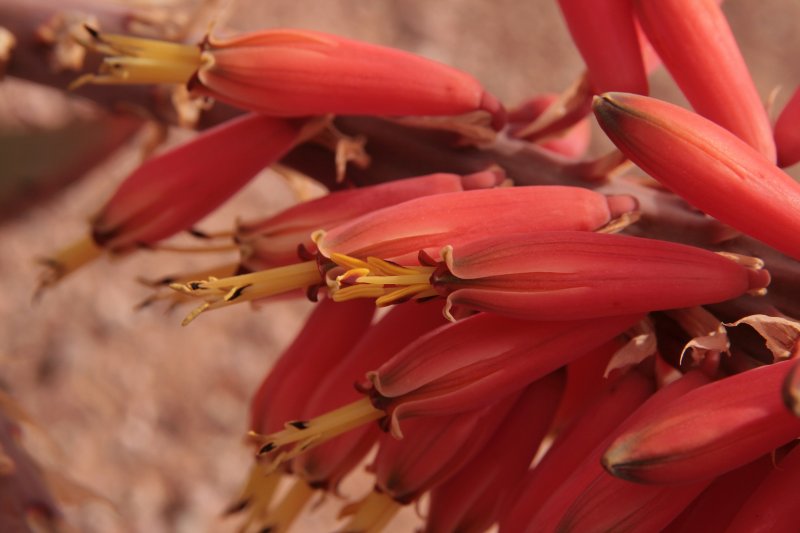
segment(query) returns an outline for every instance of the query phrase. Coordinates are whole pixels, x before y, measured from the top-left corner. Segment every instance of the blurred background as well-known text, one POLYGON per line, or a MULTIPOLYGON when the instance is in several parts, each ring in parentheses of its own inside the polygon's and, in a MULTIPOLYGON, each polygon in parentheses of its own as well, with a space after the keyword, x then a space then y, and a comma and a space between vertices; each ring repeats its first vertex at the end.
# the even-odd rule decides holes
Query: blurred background
MULTIPOLYGON (((258 307, 238 306, 204 315, 185 329, 179 325, 184 307, 169 315, 159 305, 135 312, 134 305, 151 294, 136 277, 154 278, 218 263, 220 258, 161 253, 95 262, 32 302, 39 272, 35 261, 85 234, 88 219, 141 159, 143 147, 154 139, 154 130, 138 131, 125 119, 109 119, 80 97, 8 77, 0 85, 0 288, 0 389, 12 395, 43 430, 27 429, 25 438, 41 463, 97 493, 98 497, 82 497, 73 490, 73 504, 62 505, 67 520, 76 530, 90 532, 235 531, 236 519, 221 520, 221 511, 234 499, 252 458, 243 441, 249 397, 272 362, 297 332, 312 303, 286 300, 258 307), (98 153, 111 156, 87 173, 98 153), (110 120, 117 120, 112 128, 96 126, 110 120)), ((216 34, 276 27, 310 28, 400 48, 452 65, 472 74, 510 107, 541 92, 561 92, 582 72, 582 62, 569 39, 554 0, 388 0, 368 2, 361 0, 241 0, 222 3, 138 2, 119 4, 145 17, 190 15, 194 35, 201 36, 209 21, 216 20, 216 34)), ((795 0, 727 0, 724 8, 765 102, 780 86, 775 101, 778 110, 800 80, 799 2, 795 0)), ((276 175, 266 172, 199 227, 207 231, 231 229, 235 217, 267 216, 297 201, 297 191, 276 175)), ((298 530, 330 531, 339 502, 329 501, 305 520, 298 530)), ((652 80, 652 95, 684 103, 663 69, 652 80)), ((364 478, 346 484, 344 493, 358 499, 370 486, 364 478)), ((410 509, 389 531, 410 531, 417 519, 410 509)), ((22 2, 0 0, 0 26, 22 2)), ((173 128, 162 148, 186 139, 191 133, 173 128)), ((81 10, 91 10, 91 2, 81 1, 81 10)))

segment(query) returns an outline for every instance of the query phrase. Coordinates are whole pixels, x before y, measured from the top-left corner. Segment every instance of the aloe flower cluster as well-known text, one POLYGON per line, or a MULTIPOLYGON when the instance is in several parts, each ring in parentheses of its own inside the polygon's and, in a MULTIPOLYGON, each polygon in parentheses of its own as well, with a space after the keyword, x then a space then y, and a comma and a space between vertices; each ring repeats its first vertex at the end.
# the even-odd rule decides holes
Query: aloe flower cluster
POLYGON ((185 308, 187 328, 214 327, 215 309, 273 298, 310 298, 316 306, 299 334, 253 393, 246 437, 253 462, 227 511, 244 531, 286 531, 320 494, 340 495, 340 482, 367 462, 374 489, 342 503, 340 531, 387 532, 402 506, 420 505, 426 533, 501 531, 791 531, 797 528, 800 419, 799 317, 800 185, 782 169, 800 161, 800 87, 772 122, 717 0, 558 0, 558 5, 587 68, 562 95, 533 95, 519 106, 501 102, 468 73, 406 52, 308 30, 268 29, 221 40, 210 35, 198 43, 178 43, 83 28, 82 45, 105 56, 97 73, 84 72, 72 86, 79 93, 90 85, 173 84, 207 105, 230 106, 233 117, 142 163, 95 214, 84 235, 46 260, 42 289, 100 256, 175 249, 169 238, 189 232, 209 258, 218 250, 238 249, 239 261, 228 265, 210 258, 197 271, 163 277, 145 303, 185 308), (328 193, 265 218, 236 220, 226 232, 205 233, 196 224, 269 166, 322 184, 328 193), (648 96, 650 74, 665 68, 688 101, 689 108, 648 96), (616 148, 601 157, 587 155, 593 117, 616 148))

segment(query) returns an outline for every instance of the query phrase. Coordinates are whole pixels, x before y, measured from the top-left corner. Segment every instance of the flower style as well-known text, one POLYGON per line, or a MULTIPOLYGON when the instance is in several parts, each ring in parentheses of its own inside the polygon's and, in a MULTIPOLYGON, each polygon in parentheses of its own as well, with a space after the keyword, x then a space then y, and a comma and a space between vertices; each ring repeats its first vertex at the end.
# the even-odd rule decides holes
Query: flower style
POLYGON ((402 51, 308 30, 276 29, 244 34, 227 40, 218 40, 208 37, 198 46, 92 32, 96 48, 111 56, 103 63, 100 75, 85 75, 75 85, 86 83, 164 83, 187 84, 192 94, 211 97, 238 107, 271 115, 289 117, 334 114, 402 116, 459 115, 477 111, 488 112, 496 129, 502 128, 505 119, 502 105, 471 76, 451 67, 402 51))

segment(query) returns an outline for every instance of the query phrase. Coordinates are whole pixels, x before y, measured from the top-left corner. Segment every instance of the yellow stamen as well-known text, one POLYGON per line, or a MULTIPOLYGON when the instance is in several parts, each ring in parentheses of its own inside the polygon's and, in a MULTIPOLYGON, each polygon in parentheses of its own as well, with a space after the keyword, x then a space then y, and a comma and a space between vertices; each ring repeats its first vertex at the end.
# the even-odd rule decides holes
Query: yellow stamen
POLYGON ((376 299, 376 305, 379 307, 384 307, 412 299, 417 299, 433 297, 438 295, 438 292, 427 283, 424 284, 412 285, 396 290, 376 299))
POLYGON ((336 253, 332 253, 330 256, 331 261, 343 267, 350 269, 364 269, 368 271, 370 270, 370 265, 366 262, 359 259, 342 254, 336 253))
POLYGON ((343 302, 359 298, 378 299, 386 295, 389 291, 383 287, 367 285, 356 285, 338 289, 333 291, 332 297, 335 302, 343 302))
POLYGON ((88 263, 101 256, 104 252, 103 248, 96 244, 92 237, 87 235, 81 239, 60 250, 53 256, 39 261, 48 269, 40 276, 39 285, 36 291, 37 295, 45 288, 53 285, 67 275, 88 263))
POLYGON ((407 300, 430 297, 438 294, 430 283, 430 278, 436 267, 424 266, 402 266, 374 257, 369 257, 365 261, 342 254, 332 253, 331 261, 349 270, 336 277, 335 283, 329 283, 334 301, 340 302, 358 298, 376 298, 376 304, 380 307, 407 300))
POLYGON ((169 288, 189 295, 206 299, 206 302, 194 310, 183 320, 182 325, 187 325, 204 311, 216 309, 237 303, 249 301, 301 289, 320 284, 323 280, 315 260, 248 274, 217 279, 212 277, 204 281, 191 281, 184 283, 172 283, 169 288))
POLYGON ((232 514, 249 508, 248 515, 244 522, 244 527, 261 522, 265 519, 277 488, 284 474, 280 471, 275 471, 260 463, 256 463, 251 469, 246 482, 235 502, 226 509, 225 514, 232 514))
POLYGON ((313 495, 315 490, 311 488, 305 480, 301 479, 296 479, 289 491, 275 508, 267 516, 262 523, 263 527, 259 531, 268 531, 271 533, 283 533, 288 531, 294 521, 313 495))
POLYGON ((101 53, 112 56, 104 60, 99 69, 99 74, 88 74, 80 77, 71 84, 70 88, 74 89, 87 83, 102 84, 149 84, 154 83, 185 84, 205 64, 212 60, 201 50, 200 46, 111 34, 102 34, 87 28, 94 41, 83 44, 101 53))
POLYGON ((281 451, 274 460, 273 467, 300 455, 307 450, 350 430, 386 416, 384 411, 373 406, 367 397, 307 421, 288 422, 284 430, 266 436, 251 434, 255 439, 263 444, 259 453, 264 454, 277 450, 281 451), (286 451, 281 449, 290 444, 297 444, 292 448, 286 451))
POLYGON ((152 279, 138 278, 137 281, 142 284, 157 291, 140 302, 134 308, 141 309, 160 301, 168 301, 167 310, 171 310, 181 304, 197 300, 183 291, 179 292, 172 290, 162 290, 173 284, 184 284, 194 280, 205 278, 222 277, 231 276, 238 268, 238 263, 230 263, 224 265, 200 271, 163 277, 159 279, 152 279))
POLYGON ((353 515, 347 524, 342 530, 351 533, 378 533, 384 529, 402 507, 400 503, 391 498, 389 494, 373 491, 358 503, 344 508, 339 517, 353 515))

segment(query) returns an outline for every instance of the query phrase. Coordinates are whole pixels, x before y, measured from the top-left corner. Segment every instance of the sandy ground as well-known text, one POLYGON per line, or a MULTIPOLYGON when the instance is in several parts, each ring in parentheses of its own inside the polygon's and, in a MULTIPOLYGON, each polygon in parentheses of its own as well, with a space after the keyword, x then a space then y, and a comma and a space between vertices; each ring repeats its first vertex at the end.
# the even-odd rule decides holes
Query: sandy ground
MULTIPOLYGON (((219 521, 219 513, 235 494, 251 458, 243 442, 248 398, 274 359, 299 328, 312 304, 302 301, 273 303, 253 311, 247 305, 207 314, 185 329, 179 326, 181 313, 165 315, 157 307, 134 313, 133 305, 149 293, 134 281, 137 276, 153 277, 216 263, 218 259, 144 253, 120 261, 99 261, 67 280, 35 304, 30 303, 38 272, 33 261, 83 234, 86 220, 137 162, 136 142, 55 199, 33 208, 0 226, 0 278, 4 295, 0 302, 0 388, 11 393, 36 419, 55 443, 55 450, 32 431, 31 444, 51 467, 106 497, 113 505, 95 499, 64 508, 69 523, 82 532, 187 532, 232 530, 236 523, 219 521)), ((230 25, 241 30, 280 26, 319 29, 414 51, 471 72, 510 105, 539 92, 561 90, 580 72, 581 61, 567 40, 553 1, 483 0, 310 1, 239 2, 230 25)), ((764 97, 780 82, 789 86, 800 81, 800 67, 796 61, 800 38, 790 33, 800 16, 800 6, 791 0, 729 1, 726 8, 764 97)), ((292 190, 276 175, 265 174, 201 226, 205 229, 229 229, 232 220, 241 214, 267 215, 295 201, 292 190)), ((336 505, 332 501, 303 523, 306 531, 329 531, 336 505)), ((655 94, 674 99, 675 91, 663 73, 656 76, 655 94)), ((403 522, 392 525, 390 531, 409 531, 416 518, 409 511, 403 522)), ((355 498, 365 489, 354 485, 346 490, 355 498)))

